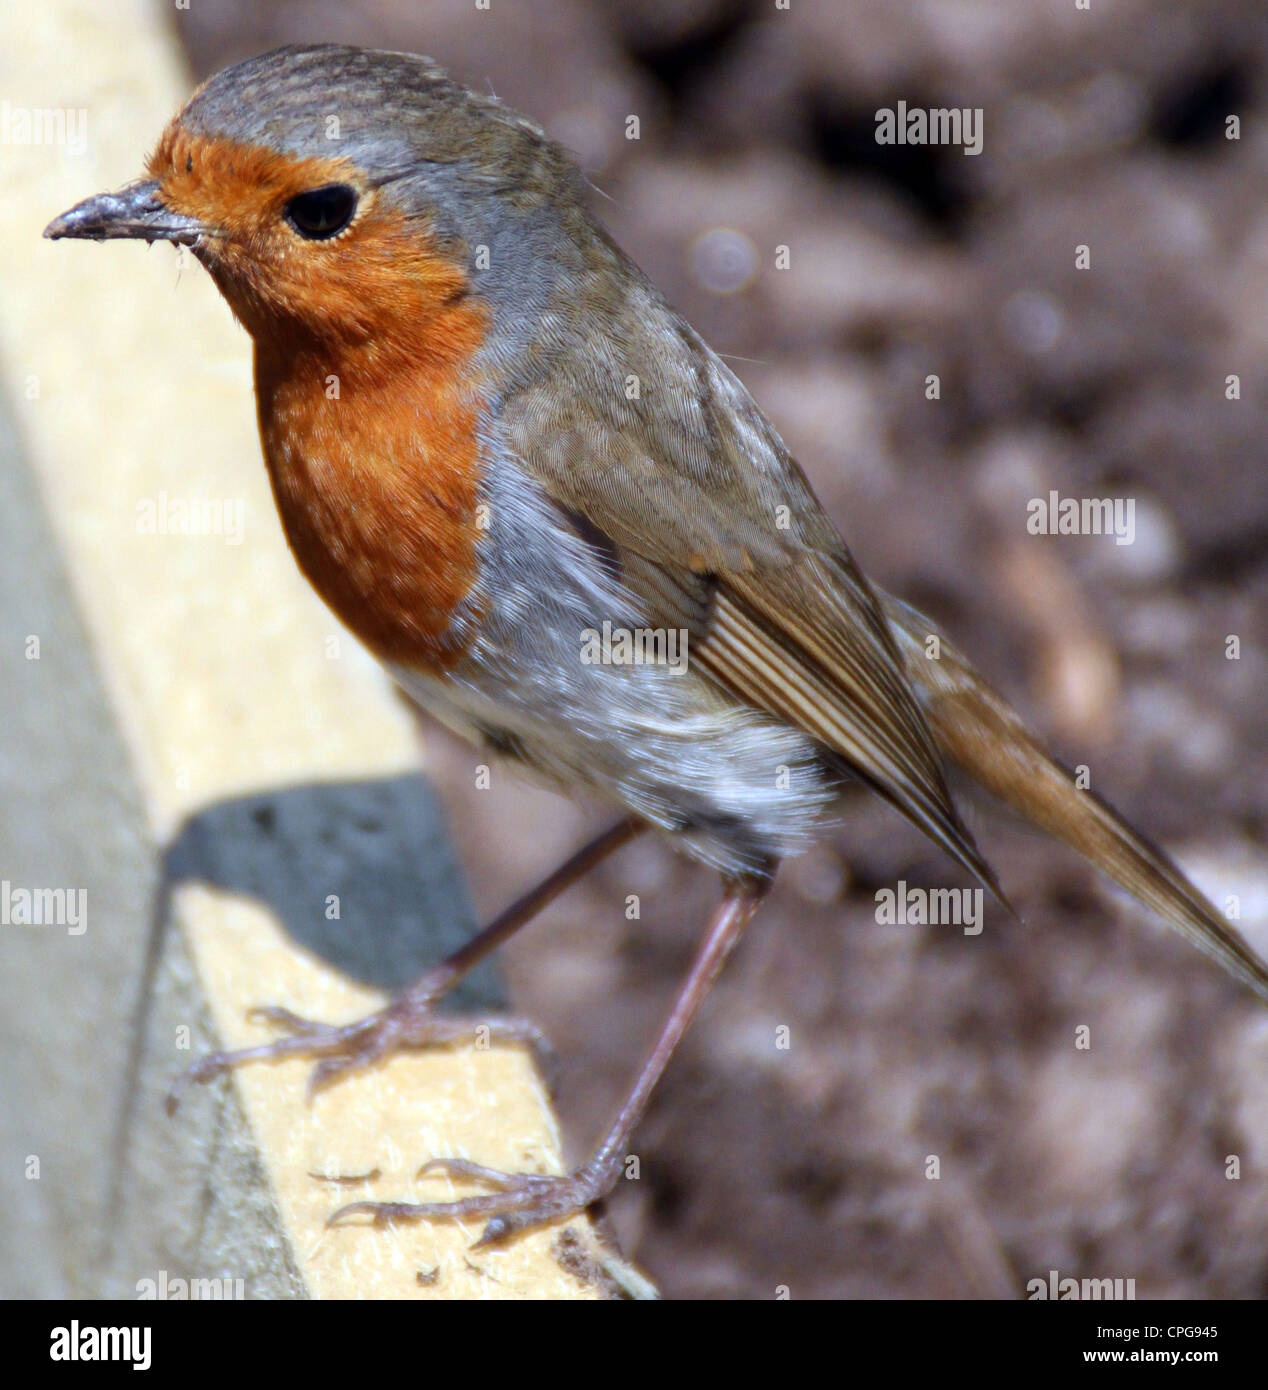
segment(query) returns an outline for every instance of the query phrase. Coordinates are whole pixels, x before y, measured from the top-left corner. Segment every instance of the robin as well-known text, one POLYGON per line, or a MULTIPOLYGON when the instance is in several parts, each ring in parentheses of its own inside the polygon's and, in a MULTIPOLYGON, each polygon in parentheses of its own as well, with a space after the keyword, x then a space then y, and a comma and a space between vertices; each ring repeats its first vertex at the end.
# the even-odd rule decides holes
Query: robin
MULTIPOLYGON (((143 180, 78 204, 47 227, 46 237, 164 241, 191 248, 251 336, 262 450, 291 551, 318 593, 424 709, 483 748, 566 790, 585 790, 618 809, 622 819, 381 1012, 346 1027, 322 1025, 274 1008, 260 1012, 290 1033, 256 1048, 210 1056, 182 1080, 199 1082, 250 1060, 313 1056, 315 1087, 402 1048, 454 1041, 471 1025, 436 1013, 434 1004, 463 974, 598 861, 647 828, 722 877, 722 894, 682 989, 613 1124, 587 1162, 566 1176, 507 1174, 455 1159, 431 1164, 487 1190, 447 1203, 354 1203, 378 1222, 416 1218, 483 1218, 482 1244, 586 1208, 611 1189, 651 1092, 726 958, 769 890, 780 861, 811 844, 847 782, 864 782, 1002 900, 996 880, 952 802, 944 769, 951 764, 1092 861, 1268 1000, 1268 969, 1169 859, 1059 765, 1007 704, 921 614, 869 584, 772 425, 732 373, 595 221, 578 166, 535 124, 492 98, 462 89, 426 57, 319 44, 283 48, 225 69, 201 87, 163 133, 143 180)), ((496 1019, 494 1037, 522 1036, 521 1025, 496 1019)))

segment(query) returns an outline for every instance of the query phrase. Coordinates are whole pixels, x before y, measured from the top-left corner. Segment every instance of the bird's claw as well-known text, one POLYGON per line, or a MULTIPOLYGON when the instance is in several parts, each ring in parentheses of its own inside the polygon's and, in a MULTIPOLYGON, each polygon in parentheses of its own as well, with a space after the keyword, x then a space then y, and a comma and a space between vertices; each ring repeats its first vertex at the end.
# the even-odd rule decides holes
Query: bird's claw
POLYGON ((508 1173, 461 1159, 433 1159, 419 1169, 418 1176, 438 1172, 475 1181, 496 1190, 450 1201, 422 1203, 357 1201, 343 1206, 329 1216, 327 1226, 344 1224, 349 1217, 367 1214, 376 1228, 396 1221, 485 1219, 486 1225, 472 1248, 484 1248, 501 1243, 520 1232, 579 1214, 605 1194, 611 1184, 586 1168, 567 1175, 508 1173))
POLYGON ((167 1099, 167 1110, 173 1114, 189 1086, 206 1082, 247 1063, 303 1057, 318 1058, 308 1080, 307 1099, 352 1071, 362 1070, 400 1050, 457 1044, 478 1039, 544 1042, 538 1029, 527 1021, 504 1017, 480 1019, 435 1013, 436 993, 418 986, 380 1010, 348 1025, 332 1025, 305 1018, 277 1005, 256 1006, 248 1012, 249 1019, 289 1030, 287 1035, 272 1042, 235 1050, 214 1052, 196 1062, 177 1079, 167 1099))
POLYGON ((246 1016, 247 1022, 267 1024, 287 1029, 294 1035, 312 1035, 332 1031, 332 1025, 303 1017, 282 1006, 272 1005, 256 1005, 247 1010, 246 1016))

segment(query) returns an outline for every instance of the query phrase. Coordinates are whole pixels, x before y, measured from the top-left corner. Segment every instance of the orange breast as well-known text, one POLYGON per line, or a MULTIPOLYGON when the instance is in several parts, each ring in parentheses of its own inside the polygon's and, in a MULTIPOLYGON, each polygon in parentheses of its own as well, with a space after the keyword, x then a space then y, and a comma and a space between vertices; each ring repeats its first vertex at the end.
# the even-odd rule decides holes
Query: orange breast
POLYGON ((213 229, 197 252, 254 341, 258 411, 264 452, 285 531, 301 568, 336 614, 381 658, 426 669, 450 664, 463 654, 453 619, 476 583, 480 469, 477 432, 482 385, 472 365, 489 328, 489 308, 470 291, 465 247, 438 240, 418 208, 409 216, 342 156, 295 158, 262 146, 186 131, 179 116, 170 126, 149 164, 167 205, 197 217, 213 229), (328 240, 305 241, 286 223, 285 208, 296 192, 344 181, 359 189, 358 213, 346 232, 328 240))
MULTIPOLYGON (((289 543, 303 572, 340 619, 382 659, 424 669, 448 666, 463 654, 462 635, 453 631, 454 614, 470 594, 477 575, 477 501, 480 476, 477 384, 469 374, 469 354, 482 335, 477 321, 447 325, 444 340, 459 351, 368 363, 328 342, 320 350, 256 337, 256 380, 261 438, 274 492, 289 543)), ((470 320, 474 309, 459 310, 470 320)))

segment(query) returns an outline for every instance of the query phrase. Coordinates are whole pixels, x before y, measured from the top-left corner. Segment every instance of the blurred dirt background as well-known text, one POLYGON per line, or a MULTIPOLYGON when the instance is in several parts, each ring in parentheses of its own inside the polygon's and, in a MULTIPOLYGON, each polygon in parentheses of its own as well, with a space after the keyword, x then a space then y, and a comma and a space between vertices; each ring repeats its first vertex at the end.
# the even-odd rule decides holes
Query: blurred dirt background
MULTIPOLYGON (((741 375, 794 450, 868 573, 938 618, 1098 788, 1175 854, 1217 900, 1238 893, 1244 930, 1268 948, 1268 726, 1268 476, 1262 459, 1268 362, 1267 15, 1239 0, 1097 3, 1090 14, 1044 0, 791 0, 492 0, 375 0, 259 5, 202 0, 174 18, 197 75, 282 42, 328 39, 430 53, 470 86, 493 90, 579 152, 615 236, 741 375), (898 102, 985 109, 985 152, 877 146, 874 113, 898 102), (1136 543, 1027 535, 1026 500, 1048 494, 1136 499, 1136 543), (1074 270, 1077 244, 1091 247, 1091 270, 1074 270), (941 377, 941 400, 925 399, 927 374, 941 377), (791 247, 792 269, 774 269, 779 244, 791 247)), ((874 799, 857 798, 821 850, 791 865, 665 1080, 637 1140, 643 1173, 609 1204, 622 1243, 672 1297, 935 1297, 1020 1296, 1035 1276, 1133 1277, 1139 1297, 1264 1297, 1268 1288, 1268 1016, 1237 986, 1101 883, 1074 856, 971 804, 968 812, 1025 925, 989 908, 984 934, 875 924, 873 892, 886 884, 958 882, 933 850, 874 799)), ((680 978, 716 885, 651 843, 629 847, 503 954, 515 1006, 544 1025, 561 1054, 558 1102, 576 1157, 597 1136, 680 978), (641 894, 641 921, 624 920, 625 894, 641 894)), ((491 794, 473 795, 472 754, 433 731, 430 764, 483 913, 523 890, 596 827, 598 813, 496 776, 491 794)))

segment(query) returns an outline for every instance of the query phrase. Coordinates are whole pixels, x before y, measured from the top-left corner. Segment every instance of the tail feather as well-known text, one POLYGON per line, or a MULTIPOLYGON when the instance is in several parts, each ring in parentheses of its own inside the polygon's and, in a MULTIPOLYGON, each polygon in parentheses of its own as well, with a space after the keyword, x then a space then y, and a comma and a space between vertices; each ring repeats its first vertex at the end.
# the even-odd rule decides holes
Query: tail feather
POLYGON ((943 757, 1028 820, 1071 846, 1268 1002, 1268 967, 1165 854, 1149 842, 1098 796, 1077 787, 1071 774, 1050 755, 1007 702, 921 614, 878 589, 878 597, 896 639, 905 670, 922 703, 926 719, 943 757), (938 633, 938 660, 926 655, 928 638, 938 633))

